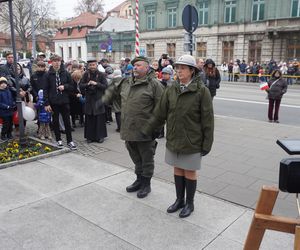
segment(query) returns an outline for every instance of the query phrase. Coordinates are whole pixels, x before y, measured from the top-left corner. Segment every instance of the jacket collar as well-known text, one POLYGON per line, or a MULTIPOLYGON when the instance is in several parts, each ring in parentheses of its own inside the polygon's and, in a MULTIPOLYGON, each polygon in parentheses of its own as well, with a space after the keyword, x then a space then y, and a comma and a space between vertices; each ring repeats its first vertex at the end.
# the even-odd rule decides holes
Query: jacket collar
POLYGON ((150 69, 146 76, 142 78, 138 79, 134 78, 130 78, 130 81, 132 85, 143 84, 143 83, 151 81, 151 79, 156 78, 155 71, 152 69, 150 69))
MULTIPOLYGON (((193 92, 197 91, 200 77, 199 75, 198 75, 194 77, 191 82, 187 87, 187 91, 184 92, 189 92, 189 91, 193 92)), ((180 88, 180 84, 179 80, 177 80, 175 85, 177 90, 180 92, 181 92, 180 88)))

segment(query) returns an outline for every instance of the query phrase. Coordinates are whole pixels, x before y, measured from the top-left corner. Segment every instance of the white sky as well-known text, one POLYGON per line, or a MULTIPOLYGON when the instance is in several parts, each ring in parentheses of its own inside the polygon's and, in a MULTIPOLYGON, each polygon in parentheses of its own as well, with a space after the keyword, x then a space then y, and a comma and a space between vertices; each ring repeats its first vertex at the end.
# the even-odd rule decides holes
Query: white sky
MULTIPOLYGON (((79 0, 54 0, 54 2, 56 10, 56 16, 61 19, 77 16, 76 15, 74 11, 74 7, 77 5, 77 1, 79 0)), ((117 6, 119 4, 125 1, 123 0, 103 0, 104 6, 104 11, 106 12, 117 6)))

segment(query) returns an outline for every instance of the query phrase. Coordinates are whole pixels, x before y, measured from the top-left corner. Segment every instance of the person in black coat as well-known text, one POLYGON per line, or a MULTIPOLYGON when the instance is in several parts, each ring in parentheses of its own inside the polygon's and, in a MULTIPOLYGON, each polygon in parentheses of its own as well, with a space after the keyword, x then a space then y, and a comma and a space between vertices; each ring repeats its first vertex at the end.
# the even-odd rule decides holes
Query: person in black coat
POLYGON ((34 72, 30 78, 31 88, 31 93, 33 97, 33 102, 37 102, 38 98, 38 91, 44 88, 44 87, 46 80, 46 65, 44 62, 40 61, 37 64, 37 69, 35 73, 34 72))
POLYGON ((85 106, 84 110, 85 114, 85 125, 84 136, 87 140, 88 143, 93 142, 97 142, 102 143, 107 136, 106 121, 105 111, 105 107, 101 100, 107 86, 107 81, 104 74, 97 70, 97 62, 95 58, 88 60, 88 69, 84 74, 80 82, 80 88, 81 92, 85 97, 85 106))
POLYGON ((212 98, 216 95, 216 88, 217 90, 220 86, 220 83, 221 79, 220 74, 218 70, 215 65, 214 61, 211 59, 207 59, 204 66, 205 76, 205 81, 204 83, 209 90, 212 98))
POLYGON ((84 115, 83 110, 85 99, 81 93, 79 84, 83 74, 81 70, 76 70, 71 74, 72 79, 72 83, 73 85, 72 89, 70 93, 70 110, 73 128, 76 128, 76 116, 80 116, 79 117, 80 126, 83 127, 84 125, 84 115))
POLYGON ((43 90, 45 105, 45 110, 48 112, 53 112, 53 127, 58 147, 63 147, 59 125, 59 113, 62 116, 65 128, 65 131, 69 148, 73 150, 77 148, 72 139, 70 119, 69 95, 69 91, 71 91, 72 86, 72 82, 70 74, 61 66, 61 57, 55 54, 51 57, 52 65, 46 75, 45 85, 43 90))
POLYGON ((14 66, 13 65, 14 61, 14 57, 12 53, 11 54, 10 52, 6 54, 6 64, 1 66, 0 69, 0 76, 6 78, 9 84, 9 77, 11 77, 15 78, 14 66))

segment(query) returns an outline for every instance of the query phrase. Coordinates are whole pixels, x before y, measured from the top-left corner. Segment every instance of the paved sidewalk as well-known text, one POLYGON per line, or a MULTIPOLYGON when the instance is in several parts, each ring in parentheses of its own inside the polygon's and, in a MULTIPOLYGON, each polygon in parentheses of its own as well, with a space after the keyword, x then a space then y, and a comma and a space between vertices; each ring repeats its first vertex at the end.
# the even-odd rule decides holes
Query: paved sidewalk
MULTIPOLYGON (((279 167, 281 159, 291 157, 280 148, 276 143, 277 138, 300 138, 300 131, 299 127, 238 118, 215 116, 215 139, 211 153, 202 160, 202 168, 199 172, 198 190, 206 194, 250 208, 255 208, 256 202, 262 185, 278 185, 279 167)), ((114 132, 117 124, 113 123, 107 126, 109 135, 103 144, 93 143, 88 145, 83 138, 83 128, 76 128, 74 137, 79 147, 78 153, 131 169, 133 169, 133 164, 124 145, 124 142, 120 140, 119 133, 114 132)), ((155 158, 155 177, 168 182, 173 182, 173 177, 172 168, 164 163, 165 139, 158 139, 158 146, 155 158)), ((298 213, 296 203, 295 196, 284 193, 280 193, 274 209, 275 214, 287 216, 297 217, 298 213)))
MULTIPOLYGON (((242 249, 253 212, 246 208, 197 192, 195 198, 195 211, 190 217, 183 219, 178 218, 178 213, 172 214, 167 214, 166 209, 174 200, 174 185, 154 177, 152 184, 152 193, 144 199, 138 199, 135 193, 127 193, 124 188, 135 179, 132 170, 73 152, 5 169, 0 170, 1 195, 0 204, 0 249, 72 249, 154 249, 176 249, 237 250, 242 249)), ((293 239, 292 235, 273 232, 267 232, 262 243, 261 249, 293 249, 293 239)))

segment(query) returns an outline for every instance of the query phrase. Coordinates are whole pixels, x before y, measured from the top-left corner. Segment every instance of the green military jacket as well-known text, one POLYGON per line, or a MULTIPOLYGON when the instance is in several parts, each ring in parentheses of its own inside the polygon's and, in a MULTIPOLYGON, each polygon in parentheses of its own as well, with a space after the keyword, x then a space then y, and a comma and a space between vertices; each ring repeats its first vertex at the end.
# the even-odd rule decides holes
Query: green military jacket
POLYGON ((185 154, 190 154, 204 151, 209 152, 211 149, 213 141, 214 125, 214 116, 211 96, 208 88, 203 85, 199 77, 195 77, 183 92, 180 89, 179 82, 176 82, 171 86, 166 89, 161 99, 154 112, 154 116, 150 119, 145 127, 143 127, 142 132, 146 134, 151 134, 154 129, 162 125, 166 121, 167 125, 166 146, 170 151, 185 154))
POLYGON ((126 141, 147 141, 152 140, 152 135, 146 136, 141 133, 141 129, 151 117, 155 107, 159 101, 163 92, 163 86, 156 78, 154 71, 150 70, 148 74, 144 78, 140 79, 136 79, 132 77, 128 78, 124 78, 112 89, 106 93, 103 99, 104 102, 108 103, 119 96, 121 97, 121 129, 120 134, 122 139, 126 141))

